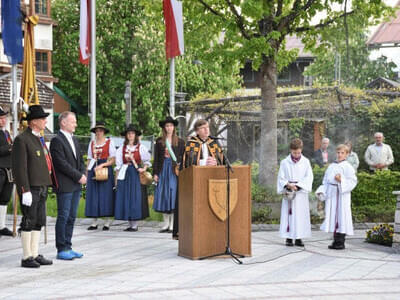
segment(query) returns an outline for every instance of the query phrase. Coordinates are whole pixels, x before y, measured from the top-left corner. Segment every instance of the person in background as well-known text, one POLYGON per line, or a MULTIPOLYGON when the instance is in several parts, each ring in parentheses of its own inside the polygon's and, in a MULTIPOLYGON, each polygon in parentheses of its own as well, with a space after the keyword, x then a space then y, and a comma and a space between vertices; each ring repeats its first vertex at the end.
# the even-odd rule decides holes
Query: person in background
POLYGON ((349 155, 348 155, 346 160, 348 161, 350 165, 352 165, 356 172, 359 166, 359 159, 357 153, 353 152, 352 149, 352 143, 349 141, 348 141, 344 144, 348 147, 349 151, 349 155))
POLYGON ((145 172, 151 165, 150 161, 151 157, 149 151, 144 145, 140 144, 140 139, 141 131, 135 128, 133 124, 129 124, 125 130, 121 134, 125 139, 123 146, 119 147, 116 153, 117 187, 115 205, 115 220, 128 220, 129 226, 123 231, 133 232, 138 231, 137 221, 147 218, 149 214, 147 191, 146 186, 140 184, 140 180, 139 173, 145 172))
POLYGON ((301 139, 295 137, 290 144, 290 154, 285 159, 281 161, 278 175, 277 190, 278 194, 283 194, 284 196, 282 203, 280 225, 280 236, 286 239, 286 246, 293 246, 293 239, 296 246, 305 247, 302 238, 311 237, 311 227, 309 207, 309 198, 308 196, 312 189, 313 175, 311 165, 308 159, 302 155, 303 143, 301 139), (294 195, 294 199, 289 199, 288 194, 294 195))
POLYGON ((168 232, 173 233, 174 223, 179 221, 174 219, 174 212, 178 203, 178 180, 176 170, 180 166, 185 148, 185 142, 176 135, 176 128, 179 122, 171 117, 168 117, 164 120, 159 122, 159 125, 162 129, 162 136, 156 140, 154 156, 153 170, 154 180, 157 184, 154 196, 153 208, 155 211, 163 213, 164 224, 159 233, 168 232))
POLYGON ((14 234, 6 226, 7 206, 10 200, 13 187, 11 168, 12 139, 10 133, 6 129, 7 120, 7 116, 8 112, 4 112, 0 106, 0 235, 7 236, 11 236, 14 234))
POLYGON ((86 217, 94 218, 92 224, 86 229, 91 230, 96 230, 98 227, 98 217, 106 217, 106 219, 102 230, 106 231, 110 229, 111 219, 114 215, 114 183, 115 183, 112 166, 115 162, 116 150, 113 141, 105 136, 109 131, 105 126, 105 122, 99 121, 90 131, 95 134, 95 139, 89 143, 88 152, 88 175, 86 193, 86 200, 85 213, 86 217), (95 178, 95 171, 104 168, 108 168, 108 178, 104 181, 97 181, 95 178))
POLYGON ((26 118, 29 126, 20 134, 15 139, 12 149, 12 170, 21 206, 22 218, 21 225, 21 237, 23 252, 23 258, 21 261, 21 266, 27 268, 38 268, 42 265, 51 265, 52 261, 39 254, 39 245, 41 228, 46 225, 46 203, 48 190, 48 186, 52 185, 57 186, 57 183, 54 177, 54 169, 51 157, 41 133, 46 127, 48 115, 40 105, 31 105, 26 118))
POLYGON ((334 162, 330 164, 325 173, 322 184, 316 191, 317 198, 322 201, 325 201, 325 218, 323 223, 320 228, 322 231, 329 232, 333 232, 333 243, 327 247, 330 249, 340 250, 345 248, 345 235, 353 235, 353 228, 351 206, 351 191, 357 186, 357 177, 354 169, 346 159, 349 151, 347 145, 341 144, 336 149, 337 158, 334 162))
POLYGON ((328 149, 330 141, 329 138, 324 137, 321 142, 321 148, 314 152, 313 161, 316 164, 320 167, 324 167, 325 166, 332 161, 331 156, 328 149))
POLYGON ((57 199, 57 215, 55 232, 56 236, 57 259, 66 260, 71 260, 77 258, 81 258, 83 254, 72 249, 72 239, 74 226, 81 194, 82 185, 86 184, 87 180, 86 175, 86 168, 80 148, 78 140, 73 135, 77 126, 77 122, 75 114, 70 111, 64 111, 58 117, 60 130, 56 136, 51 140, 50 147, 50 151, 53 159, 56 177, 58 182, 58 186, 55 190, 57 199))
POLYGON ((391 147, 387 144, 383 143, 384 139, 383 133, 379 132, 374 133, 375 143, 368 146, 364 156, 366 163, 368 164, 371 171, 382 170, 387 170, 390 165, 394 163, 394 159, 391 147))

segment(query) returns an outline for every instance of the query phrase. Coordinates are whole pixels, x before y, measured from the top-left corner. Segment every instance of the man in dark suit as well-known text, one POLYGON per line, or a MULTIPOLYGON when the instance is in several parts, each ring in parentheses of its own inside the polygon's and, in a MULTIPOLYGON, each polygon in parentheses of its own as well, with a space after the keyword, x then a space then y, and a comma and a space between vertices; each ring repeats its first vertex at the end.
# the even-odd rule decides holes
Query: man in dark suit
POLYGON ((72 250, 72 238, 74 225, 80 198, 82 184, 86 184, 86 169, 77 139, 73 136, 77 123, 74 112, 66 111, 59 115, 59 119, 60 131, 57 136, 52 139, 50 145, 50 150, 53 160, 58 186, 56 190, 57 202, 57 209, 58 213, 56 223, 56 238, 57 258, 64 260, 71 260, 75 258, 81 258, 83 254, 72 250))
POLYGON ((37 268, 43 265, 51 265, 52 261, 46 259, 38 253, 41 228, 46 225, 46 205, 48 186, 52 185, 52 175, 54 175, 51 158, 43 138, 40 133, 46 126, 48 113, 45 113, 43 109, 40 105, 31 105, 26 119, 28 122, 28 128, 16 137, 12 149, 12 169, 21 205, 22 218, 21 225, 21 236, 23 251, 23 258, 21 262, 21 267, 32 268, 37 268))
POLYGON ((7 117, 8 112, 4 112, 0 106, 0 235, 8 236, 12 236, 13 234, 5 225, 7 210, 7 206, 11 196, 13 185, 12 181, 11 168, 11 160, 12 140, 10 134, 6 129, 7 117))

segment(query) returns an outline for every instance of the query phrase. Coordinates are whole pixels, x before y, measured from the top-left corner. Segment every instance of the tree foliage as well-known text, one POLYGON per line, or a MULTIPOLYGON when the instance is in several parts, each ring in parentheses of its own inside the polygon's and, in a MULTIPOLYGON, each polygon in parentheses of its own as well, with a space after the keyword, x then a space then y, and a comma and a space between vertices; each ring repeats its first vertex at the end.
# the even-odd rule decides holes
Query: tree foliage
POLYGON ((335 26, 334 26, 323 31, 324 42, 331 46, 322 48, 315 49, 316 58, 313 64, 307 68, 305 74, 313 76, 316 82, 324 84, 335 85, 335 60, 337 69, 338 68, 340 56, 341 74, 341 81, 344 85, 364 88, 371 81, 380 76, 391 79, 394 79, 395 74, 393 70, 396 66, 393 62, 389 62, 386 56, 382 56, 374 60, 369 59, 373 50, 367 48, 367 44, 368 37, 366 24, 360 21, 361 19, 355 14, 347 19, 348 35, 344 29, 346 25, 342 20, 335 26))
MULTIPOLYGON (((125 81, 130 80, 132 84, 132 119, 134 124, 142 129, 145 134, 159 133, 158 121, 164 118, 168 113, 169 89, 169 67, 165 58, 164 41, 164 27, 161 2, 131 0, 133 1, 101 0, 96 0, 96 22, 97 35, 96 39, 97 71, 96 83, 97 87, 97 119, 104 120, 114 134, 118 134, 124 126, 125 112, 121 107, 124 100, 125 81), (152 4, 153 10, 147 8, 152 4)), ((59 79, 58 85, 69 97, 88 107, 89 77, 89 69, 79 63, 79 0, 54 0, 52 8, 53 17, 58 23, 54 30, 53 75, 59 79)), ((230 91, 238 86, 238 64, 233 65, 230 73, 222 72, 219 59, 199 65, 195 65, 191 62, 197 58, 196 54, 187 43, 185 55, 176 60, 176 90, 188 93, 189 98, 201 92, 230 91)), ((88 134, 89 122, 87 116, 79 116, 80 125, 79 132, 88 134)), ((189 34, 185 28, 185 35, 189 34)))
POLYGON ((267 185, 274 185, 276 178, 277 150, 277 121, 276 104, 277 72, 294 60, 298 53, 297 49, 287 50, 285 46, 285 38, 290 35, 298 35, 307 48, 329 46, 325 43, 316 44, 324 28, 335 25, 342 17, 356 14, 366 25, 387 13, 387 8, 382 0, 351 0, 351 9, 345 12, 340 9, 334 9, 348 0, 273 0, 269 1, 255 0, 195 0, 186 6, 186 13, 197 34, 190 37, 205 59, 213 60, 216 56, 220 56, 229 62, 239 61, 243 64, 248 60, 252 60, 254 69, 260 68, 261 76, 262 113, 264 117, 261 121, 261 138, 260 163, 263 167, 260 173, 260 183, 267 185), (209 39, 202 39, 206 31, 209 39), (316 16, 322 16, 319 21, 315 22, 316 16), (220 40, 223 33, 223 41, 220 40))

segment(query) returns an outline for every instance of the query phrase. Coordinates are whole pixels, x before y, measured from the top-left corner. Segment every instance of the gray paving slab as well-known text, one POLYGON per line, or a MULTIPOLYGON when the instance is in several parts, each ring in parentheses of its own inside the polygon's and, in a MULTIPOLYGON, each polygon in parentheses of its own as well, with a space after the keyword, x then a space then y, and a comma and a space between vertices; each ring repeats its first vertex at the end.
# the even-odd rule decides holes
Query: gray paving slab
POLYGON ((140 223, 139 232, 132 233, 124 232, 126 222, 114 222, 110 231, 87 231, 86 228, 90 221, 83 219, 77 221, 73 241, 73 248, 84 253, 84 258, 71 261, 55 260, 56 255, 54 236, 54 219, 50 218, 48 224, 48 243, 40 245, 41 253, 54 261, 53 265, 34 270, 20 268, 20 261, 22 252, 19 238, 0 237, 0 299, 200 299, 400 299, 400 255, 393 252, 391 248, 364 243, 365 229, 357 230, 354 236, 348 238, 345 251, 334 251, 327 248, 331 241, 331 235, 314 230, 311 238, 305 240, 305 248, 287 247, 272 226, 264 226, 268 231, 259 230, 252 233, 252 257, 243 258, 244 265, 238 265, 228 258, 224 258, 195 261, 177 256, 178 242, 171 239, 170 235, 158 233, 158 223, 140 223))

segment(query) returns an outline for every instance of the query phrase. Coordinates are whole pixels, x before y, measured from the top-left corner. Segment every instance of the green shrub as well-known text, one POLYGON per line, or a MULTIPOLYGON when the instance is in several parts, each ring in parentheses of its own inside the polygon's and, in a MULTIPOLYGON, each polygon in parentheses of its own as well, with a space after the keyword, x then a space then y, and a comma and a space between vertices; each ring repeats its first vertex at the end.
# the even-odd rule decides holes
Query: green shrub
POLYGON ((313 168, 313 177, 314 175, 313 183, 313 187, 312 188, 314 192, 322 183, 322 179, 323 181, 324 174, 327 168, 328 167, 319 167, 318 165, 314 165, 313 168))
POLYGON ((264 207, 256 209, 254 207, 252 210, 252 223, 256 223, 256 224, 260 223, 262 224, 269 223, 271 219, 271 214, 272 210, 270 207, 266 206, 264 207))

